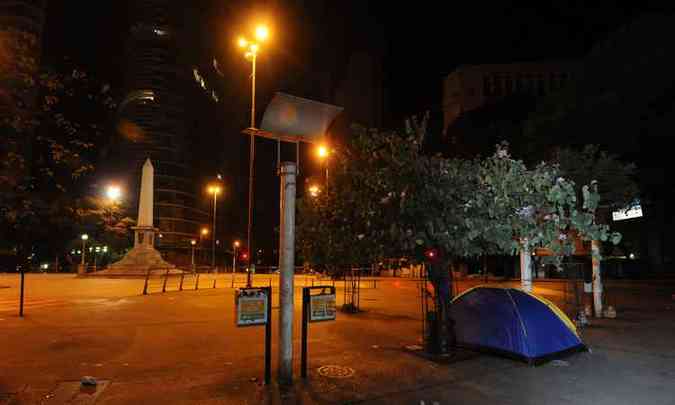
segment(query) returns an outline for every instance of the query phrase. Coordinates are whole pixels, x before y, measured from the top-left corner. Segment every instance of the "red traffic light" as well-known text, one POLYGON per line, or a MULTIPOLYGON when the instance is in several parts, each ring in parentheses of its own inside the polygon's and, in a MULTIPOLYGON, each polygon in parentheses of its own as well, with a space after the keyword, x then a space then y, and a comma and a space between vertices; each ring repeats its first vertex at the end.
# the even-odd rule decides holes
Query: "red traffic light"
POLYGON ((439 258, 439 253, 437 249, 431 248, 433 249, 429 249, 424 252, 424 256, 430 261, 433 261, 439 258))

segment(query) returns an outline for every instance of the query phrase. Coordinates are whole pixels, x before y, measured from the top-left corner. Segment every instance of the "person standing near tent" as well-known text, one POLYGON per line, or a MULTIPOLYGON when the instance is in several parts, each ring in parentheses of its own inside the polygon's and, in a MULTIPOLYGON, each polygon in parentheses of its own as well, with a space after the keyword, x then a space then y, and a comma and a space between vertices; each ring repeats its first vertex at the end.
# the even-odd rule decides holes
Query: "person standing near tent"
POLYGON ((438 348, 435 348, 441 353, 446 353, 449 349, 455 345, 455 335, 453 325, 453 321, 450 316, 451 292, 452 290, 450 285, 451 281, 450 273, 451 269, 449 261, 446 254, 440 246, 435 245, 430 249, 425 252, 425 258, 428 275, 433 287, 437 311, 436 323, 434 332, 437 336, 438 348))

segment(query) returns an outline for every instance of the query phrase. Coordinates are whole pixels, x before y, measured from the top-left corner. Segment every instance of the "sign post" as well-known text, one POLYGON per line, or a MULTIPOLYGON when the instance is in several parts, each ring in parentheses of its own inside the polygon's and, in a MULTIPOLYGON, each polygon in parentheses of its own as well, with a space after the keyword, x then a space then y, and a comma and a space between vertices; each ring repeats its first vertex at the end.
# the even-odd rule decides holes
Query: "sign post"
POLYGON ((303 287, 302 316, 301 358, 301 378, 307 378, 307 352, 308 330, 308 322, 332 321, 336 319, 335 290, 335 286, 317 286, 315 287, 303 287), (313 291, 317 291, 317 294, 312 294, 313 291))
POLYGON ((235 294, 235 322, 237 327, 265 325, 265 368, 264 381, 266 385, 269 385, 271 380, 271 327, 272 287, 262 287, 260 288, 242 288, 237 290, 235 294))

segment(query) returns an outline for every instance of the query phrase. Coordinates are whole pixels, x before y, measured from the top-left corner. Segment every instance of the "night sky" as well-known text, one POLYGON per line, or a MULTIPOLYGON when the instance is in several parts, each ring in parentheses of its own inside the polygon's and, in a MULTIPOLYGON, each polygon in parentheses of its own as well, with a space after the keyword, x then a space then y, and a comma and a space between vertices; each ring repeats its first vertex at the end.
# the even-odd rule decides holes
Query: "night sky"
MULTIPOLYGON (((508 2, 476 0, 468 2, 408 2, 288 0, 264 1, 187 1, 183 22, 192 63, 208 71, 212 58, 216 58, 226 77, 220 78, 209 72, 212 84, 228 102, 222 104, 222 116, 212 121, 198 143, 209 155, 197 167, 205 179, 217 172, 224 172, 232 194, 229 200, 222 220, 228 235, 245 236, 245 206, 248 142, 237 133, 246 126, 249 112, 249 67, 233 44, 237 36, 250 30, 247 24, 261 19, 272 27, 273 42, 259 58, 259 110, 277 90, 326 102, 324 83, 336 83, 343 77, 351 54, 363 51, 381 60, 383 74, 381 79, 386 97, 382 124, 389 127, 399 127, 406 116, 428 110, 440 112, 442 79, 461 64, 498 63, 583 57, 597 41, 644 12, 662 9, 647 2, 635 2, 629 9, 607 2, 538 2, 537 7, 517 7, 508 2)), ((124 44, 129 22, 128 1, 108 1, 91 2, 50 1, 44 40, 44 62, 56 64, 66 54, 100 78, 120 89, 124 78, 124 44)), ((270 230, 278 221, 277 179, 273 174, 274 144, 262 142, 257 169, 260 182, 256 206, 260 216, 256 231, 267 235, 263 244, 268 249, 275 244, 270 230)), ((313 174, 319 168, 307 164, 304 174, 313 174)))

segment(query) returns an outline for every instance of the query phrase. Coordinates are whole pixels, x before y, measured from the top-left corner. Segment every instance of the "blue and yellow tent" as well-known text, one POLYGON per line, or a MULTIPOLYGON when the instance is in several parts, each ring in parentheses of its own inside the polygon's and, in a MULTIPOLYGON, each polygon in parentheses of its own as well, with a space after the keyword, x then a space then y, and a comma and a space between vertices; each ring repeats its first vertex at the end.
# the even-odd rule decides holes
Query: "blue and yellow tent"
POLYGON ((458 345, 470 348, 483 349, 522 359, 530 363, 539 363, 570 352, 585 349, 574 324, 570 320, 559 308, 549 301, 519 289, 498 287, 478 286, 464 292, 453 299, 450 311, 451 316, 455 323, 455 330, 458 345))

